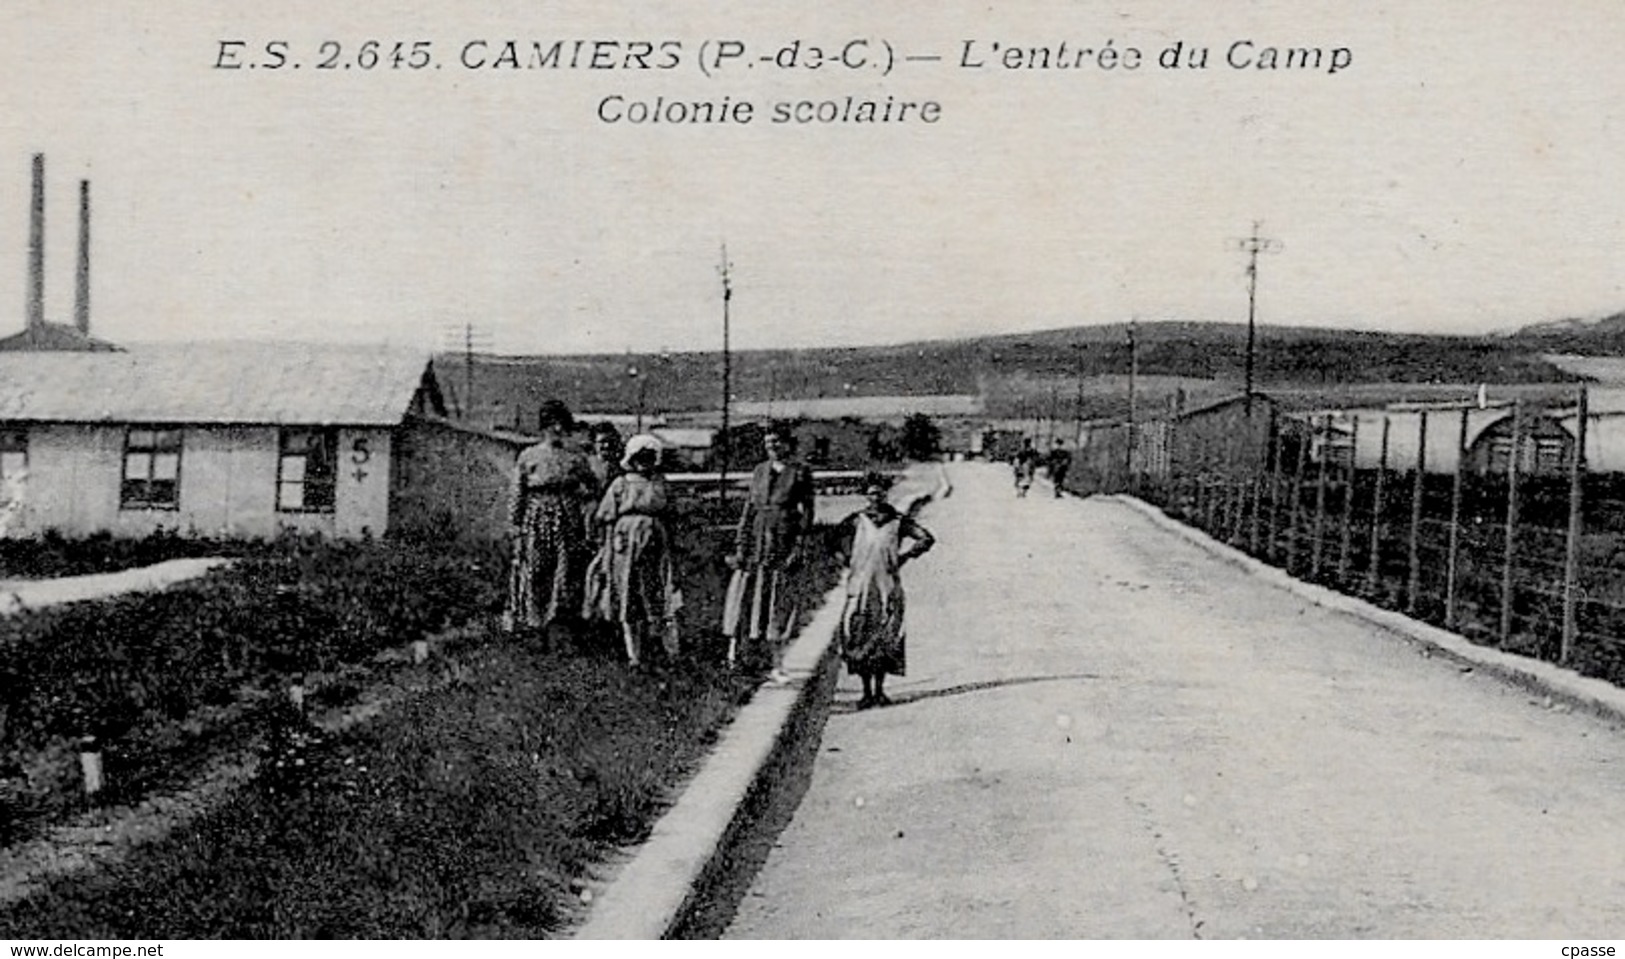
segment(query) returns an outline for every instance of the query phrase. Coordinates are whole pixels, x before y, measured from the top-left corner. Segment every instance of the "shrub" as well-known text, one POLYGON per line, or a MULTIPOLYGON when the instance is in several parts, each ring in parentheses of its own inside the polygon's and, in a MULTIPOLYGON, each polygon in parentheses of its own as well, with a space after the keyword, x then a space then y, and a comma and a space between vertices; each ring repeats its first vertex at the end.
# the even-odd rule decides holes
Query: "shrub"
POLYGON ((240 556, 263 549, 263 545, 245 541, 227 541, 182 536, 172 530, 159 530, 140 538, 120 538, 105 531, 73 539, 56 530, 47 530, 37 538, 0 540, 0 576, 22 578, 51 578, 119 571, 174 559, 213 556, 240 556))

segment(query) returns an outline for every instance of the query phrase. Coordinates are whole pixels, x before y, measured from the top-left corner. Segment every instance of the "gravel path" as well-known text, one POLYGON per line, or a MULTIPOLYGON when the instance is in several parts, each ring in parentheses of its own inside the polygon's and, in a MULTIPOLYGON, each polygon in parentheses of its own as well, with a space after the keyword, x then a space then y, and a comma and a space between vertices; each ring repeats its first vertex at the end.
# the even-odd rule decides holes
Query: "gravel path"
POLYGON ((144 567, 116 572, 38 580, 0 580, 0 615, 8 615, 23 609, 36 609, 64 603, 95 599, 131 592, 157 590, 200 576, 217 567, 228 564, 230 560, 219 558, 193 558, 171 560, 144 567))
POLYGON ((911 675, 891 685, 895 707, 854 713, 855 680, 843 677, 804 800, 759 873, 727 932, 730 937, 1577 938, 1618 936, 1625 919, 1625 742, 1614 724, 1546 706, 1526 692, 1432 657, 1391 633, 1308 604, 1211 557, 1117 502, 1013 496, 1005 468, 959 463, 949 469, 955 492, 923 515, 940 547, 908 570, 911 675))

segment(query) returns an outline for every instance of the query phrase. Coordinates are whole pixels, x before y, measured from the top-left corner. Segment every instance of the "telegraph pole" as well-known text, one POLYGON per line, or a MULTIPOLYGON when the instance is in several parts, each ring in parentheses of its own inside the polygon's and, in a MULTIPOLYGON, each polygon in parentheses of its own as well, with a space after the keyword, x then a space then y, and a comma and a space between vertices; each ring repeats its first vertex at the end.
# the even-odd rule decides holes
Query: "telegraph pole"
POLYGON ((473 328, 471 323, 464 323, 464 347, 465 401, 470 419, 474 411, 473 388, 473 328))
POLYGON ((719 459, 719 503, 725 503, 727 498, 727 473, 729 454, 729 438, 731 391, 731 349, 730 338, 731 264, 726 253, 726 243, 722 244, 720 270, 722 287, 723 321, 723 387, 720 440, 718 453, 719 459))
POLYGON ((1248 255, 1248 315, 1245 366, 1245 393, 1247 414, 1251 414, 1254 393, 1256 340, 1256 299, 1259 253, 1278 253, 1282 248, 1282 242, 1261 236, 1259 232, 1261 224, 1255 220, 1251 237, 1233 241, 1237 248, 1248 255))
POLYGON ((641 434, 643 430, 644 420, 644 405, 645 391, 644 386, 647 374, 647 367, 641 367, 633 361, 631 353, 628 349, 627 360, 627 377, 632 384, 635 395, 635 432, 641 434))
POLYGON ((770 375, 770 383, 768 404, 767 411, 767 418, 770 424, 774 418, 774 406, 777 399, 777 380, 776 361, 769 359, 770 375))
POLYGON ((1078 445, 1082 435, 1084 389, 1084 357, 1083 344, 1081 340, 1074 343, 1076 391, 1074 413, 1074 427, 1072 441, 1074 446, 1078 445))
POLYGON ((1056 435, 1056 425, 1058 417, 1058 386, 1052 382, 1050 389, 1048 424, 1048 437, 1046 445, 1053 446, 1056 435))
POLYGON ((463 378, 463 388, 461 397, 455 396, 455 381, 445 383, 456 401, 454 412, 463 421, 472 424, 475 413, 474 396, 474 356, 476 349, 488 351, 491 347, 491 334, 469 323, 454 326, 448 326, 442 329, 442 342, 446 351, 454 356, 458 353, 462 353, 463 378))
POLYGON ((1138 360, 1137 331, 1137 319, 1131 319, 1128 330, 1129 365, 1128 392, 1128 429, 1125 464, 1126 470, 1126 492, 1133 492, 1133 473, 1137 435, 1136 417, 1138 360))

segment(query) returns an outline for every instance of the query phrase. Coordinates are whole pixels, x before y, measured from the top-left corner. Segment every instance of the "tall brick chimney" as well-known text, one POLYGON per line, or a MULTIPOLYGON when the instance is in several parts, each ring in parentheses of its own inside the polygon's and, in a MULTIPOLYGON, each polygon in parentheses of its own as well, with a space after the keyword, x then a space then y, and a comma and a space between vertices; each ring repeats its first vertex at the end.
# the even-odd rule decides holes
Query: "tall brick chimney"
POLYGON ((28 257, 26 323, 29 330, 42 329, 44 322, 44 221, 45 205, 44 154, 34 154, 32 169, 32 195, 30 211, 30 231, 28 257))
POLYGON ((74 316, 75 327, 82 334, 88 336, 90 331, 89 307, 90 303, 90 185, 88 180, 80 180, 80 191, 78 261, 77 259, 74 316))

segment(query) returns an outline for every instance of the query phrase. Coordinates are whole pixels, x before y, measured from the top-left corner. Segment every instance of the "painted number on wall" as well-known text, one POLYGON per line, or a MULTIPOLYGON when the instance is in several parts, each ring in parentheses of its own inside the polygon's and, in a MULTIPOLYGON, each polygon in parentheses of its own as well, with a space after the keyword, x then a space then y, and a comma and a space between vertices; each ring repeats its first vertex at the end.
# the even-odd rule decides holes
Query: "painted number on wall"
POLYGON ((370 460, 371 456, 370 446, 366 437, 358 437, 353 441, 350 458, 355 466, 352 475, 358 484, 362 482, 368 474, 364 467, 370 460))

